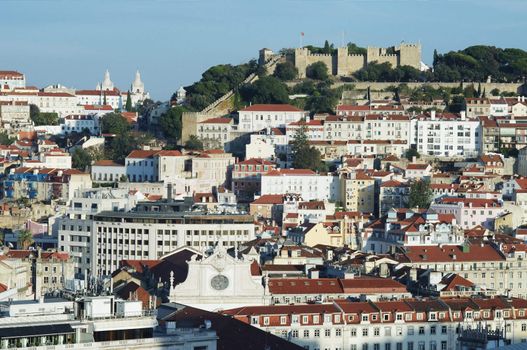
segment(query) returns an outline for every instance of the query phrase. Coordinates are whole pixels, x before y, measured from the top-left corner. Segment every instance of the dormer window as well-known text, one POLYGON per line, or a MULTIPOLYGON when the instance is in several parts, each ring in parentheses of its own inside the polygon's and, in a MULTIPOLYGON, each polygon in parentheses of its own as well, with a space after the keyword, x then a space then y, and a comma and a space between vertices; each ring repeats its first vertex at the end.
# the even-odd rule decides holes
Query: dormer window
POLYGON ((366 322, 370 320, 369 319, 368 315, 362 315, 362 322, 366 322))
POLYGON ((280 319, 280 323, 281 325, 285 325, 287 321, 287 317, 285 316, 281 316, 280 319))

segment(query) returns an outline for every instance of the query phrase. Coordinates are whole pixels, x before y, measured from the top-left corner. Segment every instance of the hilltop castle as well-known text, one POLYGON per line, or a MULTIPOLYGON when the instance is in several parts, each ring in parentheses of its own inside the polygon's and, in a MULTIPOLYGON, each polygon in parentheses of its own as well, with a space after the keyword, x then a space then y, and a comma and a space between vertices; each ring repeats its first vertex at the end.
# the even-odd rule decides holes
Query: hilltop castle
MULTIPOLYGON (((421 69, 421 44, 414 44, 402 43, 398 46, 393 46, 388 48, 368 47, 366 55, 358 54, 349 54, 348 47, 338 47, 335 54, 314 54, 310 52, 308 48, 295 48, 292 57, 285 58, 291 60, 299 71, 299 78, 304 78, 306 75, 306 68, 310 65, 316 62, 322 62, 326 64, 330 73, 336 76, 348 76, 368 65, 373 62, 382 63, 388 62, 394 67, 407 65, 417 69, 421 69)), ((259 63, 262 64, 277 56, 269 49, 261 49, 259 56, 259 63)))

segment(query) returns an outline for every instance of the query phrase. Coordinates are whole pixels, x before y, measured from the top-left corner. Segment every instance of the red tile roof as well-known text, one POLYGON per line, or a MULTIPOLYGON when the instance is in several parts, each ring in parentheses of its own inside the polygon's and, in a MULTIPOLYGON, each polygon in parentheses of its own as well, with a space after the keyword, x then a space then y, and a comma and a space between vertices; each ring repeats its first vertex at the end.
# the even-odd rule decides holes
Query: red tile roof
POLYGON ((92 165, 97 166, 118 166, 120 167, 125 166, 117 163, 112 160, 101 160, 97 161, 92 165))
POLYGON ((482 261, 501 261, 505 259, 500 253, 489 244, 483 244, 483 247, 479 244, 469 244, 468 250, 463 251, 463 246, 453 245, 433 246, 411 246, 405 247, 406 251, 401 258, 404 261, 414 263, 426 263, 447 262, 451 263, 455 261, 465 262, 482 261))
POLYGON ((210 118, 199 123, 202 124, 229 124, 233 122, 233 119, 231 118, 225 118, 219 117, 217 118, 210 118))
POLYGON ((254 104, 241 110, 239 111, 255 111, 260 112, 258 111, 269 112, 301 112, 303 111, 291 105, 287 104, 254 104))
POLYGON ((268 195, 263 195, 257 199, 252 202, 251 204, 261 205, 278 204, 283 204, 284 200, 282 195, 281 194, 277 195, 273 195, 267 194, 268 195))
POLYGON ((317 175, 314 171, 307 169, 277 169, 269 171, 267 174, 264 175, 271 176, 302 176, 317 175))

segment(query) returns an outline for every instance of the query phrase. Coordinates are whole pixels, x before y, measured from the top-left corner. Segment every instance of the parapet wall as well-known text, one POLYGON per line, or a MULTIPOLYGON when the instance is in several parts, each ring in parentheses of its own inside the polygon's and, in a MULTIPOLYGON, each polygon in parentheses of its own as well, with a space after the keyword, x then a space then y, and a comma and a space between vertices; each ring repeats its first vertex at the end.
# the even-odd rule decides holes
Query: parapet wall
POLYGON ((383 63, 390 63, 394 68, 403 65, 408 65, 420 70, 421 62, 421 48, 420 44, 401 44, 400 46, 389 48, 391 49, 372 47, 368 47, 366 57, 364 55, 350 54, 347 47, 339 47, 336 54, 313 54, 306 48, 297 48, 294 52, 294 63, 299 72, 299 78, 305 78, 307 67, 316 62, 321 62, 325 63, 330 73, 337 76, 349 76, 355 72, 367 66, 367 64, 374 62, 383 63))

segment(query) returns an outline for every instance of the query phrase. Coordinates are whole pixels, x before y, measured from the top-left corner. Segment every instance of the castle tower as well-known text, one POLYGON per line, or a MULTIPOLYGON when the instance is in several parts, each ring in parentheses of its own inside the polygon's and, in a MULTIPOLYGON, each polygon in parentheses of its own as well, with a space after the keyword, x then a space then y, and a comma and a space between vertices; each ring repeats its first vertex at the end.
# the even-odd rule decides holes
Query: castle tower
POLYGON ((401 43, 399 47, 399 64, 402 66, 407 65, 419 70, 421 69, 421 44, 419 43, 415 44, 401 43))
POLYGON ((144 84, 141 79, 141 76, 139 70, 137 70, 135 76, 135 78, 131 86, 131 92, 135 94, 144 94, 144 84))

